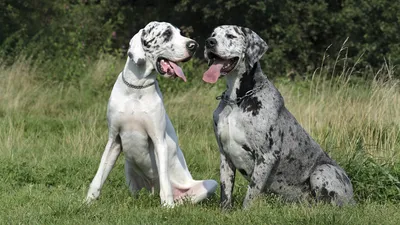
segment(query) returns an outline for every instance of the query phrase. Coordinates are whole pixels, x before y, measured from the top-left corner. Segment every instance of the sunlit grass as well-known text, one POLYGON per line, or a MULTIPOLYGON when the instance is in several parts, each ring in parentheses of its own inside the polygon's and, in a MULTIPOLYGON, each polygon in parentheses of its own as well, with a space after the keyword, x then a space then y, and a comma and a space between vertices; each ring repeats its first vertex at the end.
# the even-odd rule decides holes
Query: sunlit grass
MULTIPOLYGON (((12 67, 0 68, 0 223, 49 224, 93 224, 140 223, 191 224, 200 223, 259 224, 331 224, 396 224, 400 219, 398 208, 400 201, 400 155, 400 90, 398 81, 393 79, 362 81, 352 77, 351 73, 327 80, 328 70, 316 73, 304 81, 290 82, 283 78, 274 82, 285 99, 287 107, 310 134, 348 173, 352 180, 358 205, 339 209, 328 205, 309 206, 283 203, 279 199, 267 196, 256 201, 254 209, 250 211, 243 211, 239 208, 248 184, 239 175, 235 188, 235 209, 228 213, 221 213, 218 206, 219 191, 210 199, 198 205, 187 205, 170 210, 160 208, 158 195, 152 196, 143 191, 136 199, 131 196, 125 184, 121 157, 107 180, 100 199, 90 207, 82 204, 89 184, 95 173, 107 140, 106 104, 114 81, 123 65, 121 61, 106 56, 93 64, 81 81, 72 85, 45 81, 30 64, 29 60, 19 60, 12 67)), ((188 64, 189 84, 180 84, 178 80, 160 80, 162 88, 173 83, 175 90, 169 91, 163 90, 167 110, 176 130, 190 170, 196 179, 210 178, 219 180, 219 154, 212 127, 212 113, 218 103, 214 98, 223 91, 224 84, 222 79, 216 87, 201 83, 201 71, 197 71, 195 66, 188 64)))

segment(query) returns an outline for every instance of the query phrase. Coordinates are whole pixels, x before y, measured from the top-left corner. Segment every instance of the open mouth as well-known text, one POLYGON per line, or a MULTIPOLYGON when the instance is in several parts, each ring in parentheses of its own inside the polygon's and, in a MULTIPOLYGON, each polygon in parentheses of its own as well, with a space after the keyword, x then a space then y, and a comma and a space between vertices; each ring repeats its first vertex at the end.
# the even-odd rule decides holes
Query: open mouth
POLYGON ((225 59, 212 52, 208 52, 207 56, 209 60, 208 66, 209 64, 209 69, 204 73, 203 78, 204 81, 210 83, 215 83, 221 75, 225 75, 232 71, 236 66, 239 60, 239 57, 234 57, 229 59, 225 59))
MULTIPOLYGON (((157 70, 160 74, 164 75, 168 75, 170 77, 178 77, 185 81, 186 83, 186 78, 181 67, 178 66, 177 63, 172 61, 165 58, 158 58, 157 62, 156 63, 157 70)), ((190 58, 186 59, 182 60, 184 61, 188 61, 190 58)))

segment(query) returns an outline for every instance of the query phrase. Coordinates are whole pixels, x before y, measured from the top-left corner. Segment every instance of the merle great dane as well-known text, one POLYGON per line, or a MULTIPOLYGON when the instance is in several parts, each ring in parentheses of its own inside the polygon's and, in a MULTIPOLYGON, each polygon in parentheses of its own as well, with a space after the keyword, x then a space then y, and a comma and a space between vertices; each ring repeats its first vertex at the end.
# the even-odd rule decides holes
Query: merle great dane
POLYGON ((228 208, 232 206, 232 195, 236 169, 250 182, 243 204, 244 209, 249 207, 252 200, 258 195, 263 192, 278 194, 288 201, 300 201, 311 199, 318 201, 330 202, 336 205, 341 205, 353 202, 353 190, 351 182, 345 172, 335 161, 330 158, 302 127, 295 118, 286 108, 281 94, 261 71, 259 60, 268 48, 267 44, 254 32, 247 28, 226 25, 215 28, 210 38, 206 40, 205 56, 209 63, 209 69, 204 73, 203 80, 209 83, 215 83, 221 75, 226 75, 227 89, 219 98, 221 100, 213 115, 214 129, 220 152, 221 208, 228 208))
POLYGON ((186 77, 176 62, 183 62, 190 59, 198 46, 196 42, 188 38, 181 36, 180 31, 169 23, 161 22, 151 22, 137 33, 131 40, 125 67, 118 77, 111 94, 108 104, 107 115, 109 132, 108 141, 97 172, 90 185, 86 200, 88 202, 98 198, 102 187, 105 181, 121 152, 125 154, 125 170, 126 180, 131 192, 135 193, 143 188, 153 192, 159 190, 162 205, 170 207, 177 203, 181 203, 183 198, 188 198, 195 203, 200 201, 216 191, 217 182, 213 180, 194 180, 191 175, 186 164, 184 156, 178 145, 178 138, 164 107, 162 95, 156 80, 157 73, 167 77, 178 77, 186 81, 186 77))

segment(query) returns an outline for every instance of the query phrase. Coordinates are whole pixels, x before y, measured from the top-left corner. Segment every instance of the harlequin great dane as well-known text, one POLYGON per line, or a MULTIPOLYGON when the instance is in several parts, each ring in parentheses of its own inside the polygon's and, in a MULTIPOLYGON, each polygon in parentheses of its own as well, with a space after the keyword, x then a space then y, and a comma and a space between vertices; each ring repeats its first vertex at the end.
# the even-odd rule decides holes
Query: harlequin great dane
POLYGON ((182 152, 178 145, 178 139, 173 126, 165 110, 162 95, 156 80, 157 73, 167 77, 178 77, 186 81, 186 77, 176 62, 183 62, 190 59, 198 46, 194 40, 181 36, 180 31, 169 23, 161 22, 151 22, 141 30, 131 39, 126 63, 113 88, 108 104, 107 115, 109 132, 108 141, 97 172, 89 188, 86 201, 90 202, 99 197, 101 188, 115 163, 120 153, 124 151, 125 159, 125 175, 130 191, 134 193, 143 188, 151 191, 160 190, 161 203, 166 206, 172 206, 184 198, 189 198, 194 203, 202 200, 214 192, 217 186, 217 182, 213 180, 194 180, 189 171, 182 152))
POLYGON ((221 100, 213 115, 215 135, 219 146, 220 153, 221 205, 224 209, 232 206, 232 195, 236 168, 250 182, 243 204, 244 209, 249 207, 251 201, 262 192, 268 192, 277 194, 290 201, 296 201, 310 198, 331 202, 337 205, 353 202, 353 190, 351 182, 343 169, 325 153, 296 120, 292 114, 285 108, 284 101, 280 93, 261 71, 259 60, 268 48, 267 44, 254 32, 250 29, 236 26, 221 26, 214 29, 210 38, 206 40, 205 56, 209 63, 209 69, 204 73, 203 80, 209 83, 215 83, 221 75, 226 75, 227 89, 219 98, 221 100))

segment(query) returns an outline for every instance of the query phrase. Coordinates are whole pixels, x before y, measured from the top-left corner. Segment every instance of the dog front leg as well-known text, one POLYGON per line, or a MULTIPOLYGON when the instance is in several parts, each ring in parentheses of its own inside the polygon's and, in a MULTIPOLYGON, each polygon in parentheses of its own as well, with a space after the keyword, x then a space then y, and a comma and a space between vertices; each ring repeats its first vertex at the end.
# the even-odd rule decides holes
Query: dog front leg
POLYGON ((86 199, 86 203, 89 203, 98 198, 100 194, 101 189, 106 179, 113 167, 121 151, 121 140, 119 136, 109 139, 99 165, 99 167, 95 176, 89 187, 86 199))
POLYGON ((155 148, 158 160, 158 168, 160 187, 160 193, 161 203, 163 206, 170 207, 174 207, 173 193, 169 175, 168 166, 169 168, 169 157, 167 143, 164 136, 164 138, 159 141, 155 144, 155 148))
POLYGON ((246 195, 243 204, 243 208, 245 209, 249 208, 250 205, 254 198, 258 196, 265 187, 268 178, 276 161, 276 157, 272 154, 268 154, 264 155, 259 155, 257 159, 255 160, 255 164, 250 183, 248 187, 246 195))
POLYGON ((233 190, 235 179, 235 175, 236 169, 232 162, 231 162, 229 158, 226 157, 224 153, 221 152, 220 157, 220 178, 221 182, 220 186, 221 190, 220 205, 223 210, 231 209, 232 205, 232 200, 233 190))

